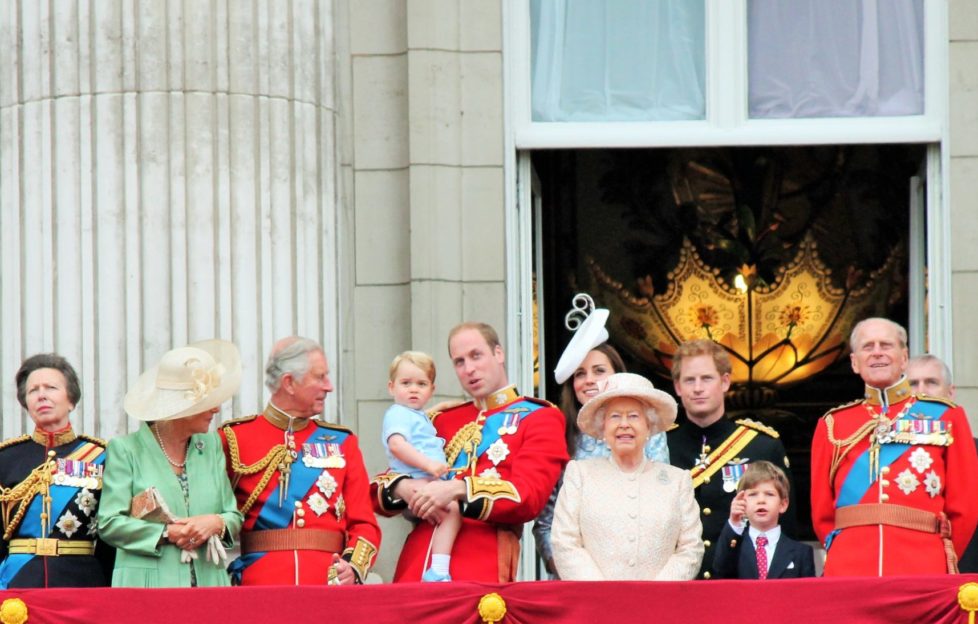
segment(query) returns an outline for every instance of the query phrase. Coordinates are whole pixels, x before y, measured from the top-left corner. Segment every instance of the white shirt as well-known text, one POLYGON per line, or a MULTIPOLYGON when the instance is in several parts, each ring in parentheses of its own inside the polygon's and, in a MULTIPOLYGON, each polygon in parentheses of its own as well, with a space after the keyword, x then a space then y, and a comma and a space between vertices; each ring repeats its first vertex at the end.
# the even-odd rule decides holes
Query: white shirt
MULTIPOLYGON (((752 526, 748 528, 748 534, 754 546, 756 552, 757 546, 757 538, 762 535, 767 536, 768 542, 764 547, 767 557, 767 571, 769 571, 773 558, 776 547, 781 535, 781 525, 777 525, 765 533, 758 530, 752 526)), ((745 523, 735 524, 728 520, 728 524, 736 534, 742 535, 745 527, 745 523)))

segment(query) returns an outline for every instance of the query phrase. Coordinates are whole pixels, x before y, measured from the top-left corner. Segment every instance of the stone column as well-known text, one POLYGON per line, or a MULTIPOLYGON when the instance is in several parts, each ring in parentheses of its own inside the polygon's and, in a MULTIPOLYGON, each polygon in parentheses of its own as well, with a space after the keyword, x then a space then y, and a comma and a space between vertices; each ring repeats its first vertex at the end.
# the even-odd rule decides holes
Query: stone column
POLYGON ((325 342, 329 356, 337 354, 337 232, 336 109, 334 101, 333 3, 328 0, 220 0, 201 2, 116 0, 43 2, 11 0, 0 5, 0 315, 0 372, 4 438, 27 428, 8 385, 23 356, 54 349, 69 358, 81 375, 84 391, 75 422, 86 432, 108 436, 127 430, 121 399, 133 379, 170 347, 216 336, 235 341, 243 352, 245 377, 233 411, 250 413, 262 408, 263 361, 274 339, 297 332, 325 342))

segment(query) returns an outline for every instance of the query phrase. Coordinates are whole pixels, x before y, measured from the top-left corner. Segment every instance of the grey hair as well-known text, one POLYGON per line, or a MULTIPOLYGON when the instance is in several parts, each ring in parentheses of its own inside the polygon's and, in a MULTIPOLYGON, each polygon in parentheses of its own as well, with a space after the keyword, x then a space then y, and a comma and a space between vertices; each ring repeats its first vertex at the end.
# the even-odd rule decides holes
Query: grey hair
POLYGON ((908 342, 908 337, 906 329, 901 325, 891 320, 880 317, 870 317, 858 322, 853 328, 850 335, 849 345, 852 352, 857 351, 856 339, 864 324, 877 321, 887 324, 893 328, 896 333, 901 348, 907 348, 908 342))
POLYGON ((931 362, 937 362, 940 366, 942 373, 944 385, 948 386, 952 385, 953 382, 951 370, 945 361, 938 357, 932 354, 923 354, 910 358, 908 365, 917 364, 917 363, 924 364, 931 362))
POLYGON ((265 382, 266 386, 273 394, 279 390, 283 377, 290 374, 295 378, 302 378, 310 369, 309 354, 316 352, 324 352, 323 347, 317 342, 311 339, 300 337, 296 337, 278 350, 273 350, 268 359, 265 370, 266 375, 265 382))

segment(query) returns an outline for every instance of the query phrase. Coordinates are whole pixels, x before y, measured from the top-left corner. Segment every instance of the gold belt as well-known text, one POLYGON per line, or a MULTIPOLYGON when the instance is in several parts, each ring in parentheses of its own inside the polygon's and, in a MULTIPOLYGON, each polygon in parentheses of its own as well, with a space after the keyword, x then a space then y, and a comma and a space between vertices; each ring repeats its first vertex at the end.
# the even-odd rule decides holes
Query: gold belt
POLYGON ((242 553, 294 550, 313 550, 337 553, 342 551, 344 544, 344 536, 341 532, 329 530, 309 529, 273 529, 269 530, 250 531, 241 533, 241 547, 242 553))
POLYGON ((52 538, 23 538, 10 540, 8 550, 9 554, 35 554, 40 556, 93 555, 95 550, 95 545, 94 541, 74 540, 63 540, 52 538))

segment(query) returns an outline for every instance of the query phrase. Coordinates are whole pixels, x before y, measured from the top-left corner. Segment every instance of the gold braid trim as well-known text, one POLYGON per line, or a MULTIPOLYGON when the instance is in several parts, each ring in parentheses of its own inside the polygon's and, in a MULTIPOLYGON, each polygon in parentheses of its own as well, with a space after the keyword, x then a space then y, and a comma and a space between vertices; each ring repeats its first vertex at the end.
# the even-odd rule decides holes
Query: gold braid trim
POLYGON ((468 451, 472 456, 482 440, 482 424, 478 418, 474 421, 467 423, 457 431, 450 441, 446 444, 445 449, 446 461, 450 466, 454 464, 458 456, 463 450, 468 451))
POLYGON ((40 493, 45 498, 41 515, 42 537, 47 536, 47 522, 49 513, 50 499, 49 489, 53 480, 54 460, 50 459, 34 469, 22 482, 11 488, 3 490, 0 494, 0 501, 2 505, 5 528, 3 536, 4 541, 10 539, 22 520, 34 496, 40 493), (12 519, 8 520, 10 509, 18 502, 17 510, 12 519))
POLYGON ((876 426, 875 420, 870 420, 865 423, 851 435, 842 440, 836 439, 834 435, 834 416, 830 413, 825 415, 826 428, 828 441, 834 446, 832 460, 830 468, 829 483, 834 482, 834 477, 841 463, 854 446, 873 431, 876 426))
POLYGON ((273 475, 290 457, 287 447, 283 444, 273 446, 263 458, 253 464, 247 465, 243 464, 240 459, 240 454, 234 430, 224 425, 223 430, 225 434, 231 459, 231 468, 236 476, 234 486, 242 476, 255 474, 264 469, 264 473, 260 481, 240 509, 241 514, 247 513, 267 486, 273 475))
POLYGON ((0 443, 0 450, 16 444, 27 441, 32 439, 30 435, 25 434, 20 436, 8 439, 0 443))

